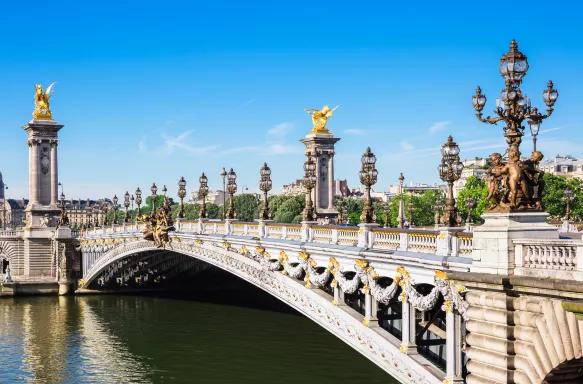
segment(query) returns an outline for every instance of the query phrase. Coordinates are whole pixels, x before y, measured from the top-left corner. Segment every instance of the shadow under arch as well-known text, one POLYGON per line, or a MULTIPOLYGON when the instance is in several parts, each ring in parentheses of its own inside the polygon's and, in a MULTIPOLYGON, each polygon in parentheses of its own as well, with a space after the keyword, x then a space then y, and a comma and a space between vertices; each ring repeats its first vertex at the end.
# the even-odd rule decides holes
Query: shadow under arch
MULTIPOLYGON (((231 273, 240 278, 272 295, 312 320, 339 338, 401 382, 412 383, 437 384, 444 380, 423 368, 430 362, 418 358, 413 359, 399 351, 400 340, 379 328, 373 329, 362 325, 363 315, 347 307, 341 308, 332 304, 330 295, 322 290, 305 288, 304 283, 263 267, 256 259, 261 259, 262 255, 256 255, 216 243, 198 241, 194 242, 181 241, 173 243, 172 252, 197 259, 231 273)), ((85 292, 84 287, 91 287, 95 279, 109 266, 139 252, 161 251, 150 242, 139 240, 124 243, 112 248, 95 262, 80 282, 81 288, 76 292, 81 293, 85 292)))

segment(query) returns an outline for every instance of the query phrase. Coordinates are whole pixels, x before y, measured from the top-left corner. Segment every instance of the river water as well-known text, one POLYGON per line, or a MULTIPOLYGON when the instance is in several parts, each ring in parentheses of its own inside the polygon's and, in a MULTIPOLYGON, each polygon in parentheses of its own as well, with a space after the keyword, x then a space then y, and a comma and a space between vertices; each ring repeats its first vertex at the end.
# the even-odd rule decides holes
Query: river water
POLYGON ((21 297, 0 299, 0 383, 24 382, 45 383, 157 383, 169 382, 202 383, 368 383, 397 383, 389 375, 319 326, 256 288, 249 286, 228 291, 217 290, 200 294, 168 294, 155 296, 109 295, 67 297, 21 297))

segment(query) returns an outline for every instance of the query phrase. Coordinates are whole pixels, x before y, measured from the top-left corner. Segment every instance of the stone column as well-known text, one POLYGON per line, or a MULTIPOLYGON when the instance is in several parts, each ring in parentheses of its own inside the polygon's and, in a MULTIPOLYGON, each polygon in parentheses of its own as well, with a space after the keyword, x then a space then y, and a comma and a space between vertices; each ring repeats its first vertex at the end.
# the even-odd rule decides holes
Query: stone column
POLYGON ((334 178, 333 157, 334 153, 332 151, 328 156, 328 171, 329 191, 328 189, 329 194, 328 209, 332 210, 336 207, 334 205, 335 185, 334 178))
POLYGON ((58 196, 58 169, 57 158, 58 160, 57 151, 57 146, 58 144, 56 140, 51 143, 51 167, 50 171, 51 181, 51 206, 57 206, 58 196))
POLYGON ((445 305, 446 313, 446 382, 451 383, 463 383, 464 381, 462 377, 462 353, 461 348, 462 328, 461 316, 453 312, 453 304, 447 301, 445 305))
POLYGON ((364 325, 368 327, 370 325, 370 321, 372 317, 372 302, 371 297, 368 286, 365 286, 364 290, 365 308, 365 313, 364 317, 363 324, 364 325))
POLYGON ((32 190, 33 184, 33 175, 32 171, 33 155, 33 150, 34 146, 33 142, 29 139, 27 145, 28 143, 29 153, 29 173, 28 171, 29 181, 28 183, 29 187, 29 205, 32 206, 33 202, 32 190))
POLYGON ((333 288, 334 298, 332 302, 333 305, 337 305, 341 302, 340 295, 340 287, 339 287, 337 282, 335 281, 333 285, 333 288))
POLYGON ((31 177, 32 181, 29 188, 29 198, 33 206, 39 204, 39 143, 33 140, 31 150, 30 169, 31 177))
POLYGON ((417 346, 415 341, 416 333, 416 327, 415 310, 413 306, 408 302, 407 298, 402 296, 403 297, 402 304, 402 343, 400 349, 401 352, 410 355, 418 353, 417 346))

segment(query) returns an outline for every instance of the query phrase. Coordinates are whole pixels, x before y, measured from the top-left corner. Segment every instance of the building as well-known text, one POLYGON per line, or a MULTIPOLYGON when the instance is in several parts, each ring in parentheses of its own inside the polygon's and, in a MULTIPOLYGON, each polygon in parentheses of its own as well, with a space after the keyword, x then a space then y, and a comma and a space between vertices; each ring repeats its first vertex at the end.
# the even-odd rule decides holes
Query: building
MULTIPOLYGON (((84 200, 78 199, 80 200, 70 200, 65 202, 66 211, 71 227, 76 228, 80 227, 83 225, 88 226, 92 226, 98 223, 98 225, 102 225, 109 210, 113 209, 113 203, 108 199, 91 200, 91 199, 84 200)), ((119 209, 123 211, 124 207, 119 209)))
POLYGON ((281 195, 286 196, 295 196, 300 195, 305 193, 305 190, 303 186, 303 180, 301 179, 297 179, 294 183, 288 184, 283 186, 282 189, 281 195))
POLYGON ((342 180, 336 179, 335 182, 335 196, 341 196, 346 197, 350 195, 350 190, 347 183, 347 180, 342 180))
POLYGON ((541 161, 539 165, 539 169, 547 173, 558 176, 563 176, 569 178, 575 178, 583 180, 583 158, 576 158, 569 155, 564 156, 556 155, 555 157, 550 159, 541 161))
POLYGON ((18 227, 23 225, 26 216, 25 214, 25 210, 28 203, 28 199, 14 200, 16 199, 6 199, 2 198, 0 210, 0 222, 2 223, 2 227, 10 227, 14 226, 18 227))
MULTIPOLYGON (((427 191, 435 191, 442 190, 442 191, 446 190, 446 186, 442 185, 435 184, 431 185, 422 183, 412 183, 411 181, 410 185, 403 185, 403 193, 406 194, 420 195, 427 191)), ((400 186, 398 185, 390 185, 388 193, 385 193, 390 197, 399 194, 399 190, 400 186)))
POLYGON ((486 170, 489 166, 488 159, 484 158, 479 158, 477 157, 473 159, 467 159, 463 161, 464 168, 461 175, 460 179, 454 182, 453 189, 455 199, 461 190, 465 187, 467 181, 471 176, 475 176, 479 178, 483 178, 486 170))
MULTIPOLYGON (((228 202, 228 195, 221 190, 213 191, 209 189, 206 199, 206 203, 216 204, 217 205, 223 205, 223 201, 228 202)), ((198 191, 191 191, 191 197, 188 202, 191 203, 195 203, 200 204, 201 200, 198 196, 198 191)))

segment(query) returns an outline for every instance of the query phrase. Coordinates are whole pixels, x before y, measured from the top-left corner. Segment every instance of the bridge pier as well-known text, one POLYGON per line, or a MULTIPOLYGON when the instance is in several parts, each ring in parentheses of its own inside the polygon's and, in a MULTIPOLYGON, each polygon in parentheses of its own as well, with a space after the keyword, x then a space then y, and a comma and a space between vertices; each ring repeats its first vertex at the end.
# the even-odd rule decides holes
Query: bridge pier
POLYGON ((418 354, 418 351, 416 343, 416 326, 415 309, 409 302, 405 297, 402 301, 402 343, 400 347, 401 352, 409 355, 413 355, 418 354))

